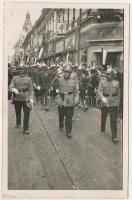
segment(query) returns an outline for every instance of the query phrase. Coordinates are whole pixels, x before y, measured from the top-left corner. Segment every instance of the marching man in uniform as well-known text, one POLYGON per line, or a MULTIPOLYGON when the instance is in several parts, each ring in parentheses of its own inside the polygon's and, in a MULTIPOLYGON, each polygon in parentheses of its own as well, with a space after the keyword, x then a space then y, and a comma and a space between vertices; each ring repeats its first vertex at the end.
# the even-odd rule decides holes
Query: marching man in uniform
POLYGON ((16 128, 19 128, 21 124, 21 111, 23 107, 24 116, 23 125, 23 131, 25 134, 29 134, 29 118, 31 107, 32 105, 33 107, 33 86, 31 78, 25 75, 24 70, 24 66, 22 65, 21 64, 18 68, 18 75, 13 77, 13 78, 9 87, 9 88, 13 94, 14 97, 13 97, 15 109, 16 117, 16 128))
POLYGON ((63 76, 59 77, 59 74, 54 78, 51 84, 53 86, 56 88, 56 92, 58 93, 58 105, 59 123, 59 128, 62 129, 63 129, 64 125, 64 116, 65 118, 65 127, 67 136, 70 138, 72 137, 72 132, 71 134, 72 128, 72 120, 74 108, 75 103, 76 104, 78 104, 79 100, 79 95, 78 86, 75 80, 74 80, 70 78, 71 74, 71 68, 69 67, 65 67, 64 70, 63 76))
POLYGON ((110 124, 112 135, 112 139, 113 143, 117 143, 118 142, 117 133, 117 122, 118 110, 120 99, 120 95, 119 82, 115 80, 113 80, 113 73, 112 69, 108 69, 106 72, 106 80, 101 81, 99 85, 98 92, 100 97, 102 101, 101 116, 101 131, 104 136, 105 134, 105 128, 107 116, 108 112, 110 115, 110 124))

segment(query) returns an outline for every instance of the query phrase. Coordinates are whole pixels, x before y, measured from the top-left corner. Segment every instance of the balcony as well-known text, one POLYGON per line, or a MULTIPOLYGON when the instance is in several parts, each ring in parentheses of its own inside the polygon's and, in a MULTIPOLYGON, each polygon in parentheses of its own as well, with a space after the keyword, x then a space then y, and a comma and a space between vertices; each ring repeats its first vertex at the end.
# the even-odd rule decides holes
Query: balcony
POLYGON ((66 25, 66 32, 68 32, 72 30, 78 26, 77 20, 73 20, 71 23, 66 25))
POLYGON ((123 21, 124 13, 123 15, 123 10, 115 9, 95 9, 97 10, 92 10, 90 14, 91 15, 95 16, 98 20, 100 23, 107 22, 111 22, 115 21, 113 22, 119 21, 123 21))

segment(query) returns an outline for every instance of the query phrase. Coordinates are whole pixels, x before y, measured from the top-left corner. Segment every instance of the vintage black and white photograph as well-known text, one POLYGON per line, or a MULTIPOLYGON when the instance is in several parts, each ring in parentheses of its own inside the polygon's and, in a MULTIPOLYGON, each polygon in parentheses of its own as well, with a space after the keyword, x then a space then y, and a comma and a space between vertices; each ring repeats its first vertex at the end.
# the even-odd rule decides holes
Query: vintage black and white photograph
POLYGON ((31 2, 6 2, 3 9, 4 23, 4 57, 7 61, 5 66, 7 74, 7 99, 8 115, 7 122, 8 126, 7 141, 7 190, 20 191, 28 190, 37 191, 51 191, 55 190, 60 191, 94 190, 101 191, 123 191, 126 178, 123 178, 124 170, 124 165, 123 160, 125 160, 124 151, 127 145, 127 132, 123 131, 125 114, 124 109, 124 103, 125 83, 124 74, 128 67, 126 62, 124 66, 124 35, 126 30, 124 30, 125 23, 125 8, 119 4, 118 6, 92 6, 87 4, 82 6, 57 4, 56 5, 31 2))

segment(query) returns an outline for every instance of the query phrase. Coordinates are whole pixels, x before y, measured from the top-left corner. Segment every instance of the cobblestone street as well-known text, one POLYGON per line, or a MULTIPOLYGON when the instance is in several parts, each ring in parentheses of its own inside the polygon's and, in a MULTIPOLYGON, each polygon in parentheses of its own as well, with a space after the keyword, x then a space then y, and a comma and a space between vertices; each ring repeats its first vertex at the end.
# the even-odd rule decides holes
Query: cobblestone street
POLYGON ((30 124, 30 135, 23 135, 22 127, 18 129, 14 128, 15 124, 15 114, 13 105, 9 102, 9 114, 8 119, 9 123, 8 142, 8 189, 13 190, 54 190, 72 190, 76 189, 83 190, 122 190, 122 176, 123 172, 122 159, 122 120, 118 119, 118 130, 119 144, 113 144, 111 140, 111 136, 109 124, 109 116, 107 120, 107 128, 105 136, 100 135, 100 110, 91 108, 87 112, 83 112, 80 108, 75 110, 72 135, 73 135, 72 139, 67 138, 64 130, 60 131, 58 128, 58 118, 57 107, 52 107, 48 112, 41 110, 40 106, 38 105, 34 107, 31 113, 30 124))

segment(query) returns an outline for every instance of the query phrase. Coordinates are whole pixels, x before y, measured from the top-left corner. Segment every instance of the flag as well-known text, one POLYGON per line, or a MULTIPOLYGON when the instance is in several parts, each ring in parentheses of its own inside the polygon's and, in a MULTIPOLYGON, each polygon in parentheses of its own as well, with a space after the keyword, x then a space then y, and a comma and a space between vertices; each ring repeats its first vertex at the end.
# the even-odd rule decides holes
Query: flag
POLYGON ((27 58, 27 64, 29 61, 29 55, 27 58))
POLYGON ((105 65, 106 61, 107 54, 107 50, 103 48, 102 49, 102 64, 105 65))
POLYGON ((68 64, 69 60, 69 53, 67 53, 66 59, 65 63, 68 64))
POLYGON ((43 48, 41 48, 39 54, 39 60, 41 57, 43 52, 43 48))

